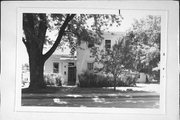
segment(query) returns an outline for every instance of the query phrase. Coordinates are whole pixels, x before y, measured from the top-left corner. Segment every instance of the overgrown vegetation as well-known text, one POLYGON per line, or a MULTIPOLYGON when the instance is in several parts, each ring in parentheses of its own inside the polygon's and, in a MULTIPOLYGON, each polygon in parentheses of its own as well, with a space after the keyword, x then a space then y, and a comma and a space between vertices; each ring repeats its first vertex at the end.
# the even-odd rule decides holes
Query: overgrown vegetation
POLYGON ((45 74, 44 76, 44 80, 47 86, 62 86, 62 76, 61 76, 57 74, 45 74))
MULTIPOLYGON (((108 76, 104 74, 97 74, 92 72, 86 71, 85 72, 79 75, 78 74, 79 82, 79 87, 114 87, 114 80, 112 76, 108 76)), ((116 81, 116 86, 120 87, 121 86, 134 86, 137 79, 137 77, 135 77, 129 74, 129 75, 124 76, 124 75, 118 77, 116 81)))
MULTIPOLYGON (((117 83, 118 81, 117 80, 124 70, 132 71, 141 72, 146 74, 146 77, 151 76, 147 79, 148 83, 150 80, 149 78, 154 79, 159 79, 160 73, 159 75, 160 55, 160 45, 161 27, 160 25, 161 21, 161 17, 159 16, 152 16, 150 15, 145 18, 139 20, 135 20, 131 29, 124 35, 119 39, 117 41, 113 46, 107 49, 101 49, 97 46, 93 48, 92 47, 91 53, 92 51, 92 55, 95 59, 95 62, 101 66, 100 68, 95 68, 97 69, 106 73, 106 74, 110 74, 113 75, 114 83, 114 90, 116 90, 117 83)), ((124 76, 128 79, 131 77, 124 76)))

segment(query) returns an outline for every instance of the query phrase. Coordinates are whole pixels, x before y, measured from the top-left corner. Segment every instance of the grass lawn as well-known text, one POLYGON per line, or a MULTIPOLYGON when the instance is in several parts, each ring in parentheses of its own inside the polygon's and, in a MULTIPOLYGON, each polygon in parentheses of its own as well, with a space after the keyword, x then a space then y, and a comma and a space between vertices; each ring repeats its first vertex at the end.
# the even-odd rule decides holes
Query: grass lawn
POLYGON ((158 108, 159 106, 159 94, 155 92, 154 92, 150 89, 154 89, 154 85, 139 85, 140 86, 132 87, 117 87, 117 91, 114 91, 113 87, 101 88, 83 88, 72 86, 51 87, 47 87, 46 89, 32 90, 27 89, 29 88, 22 89, 22 105, 25 106, 58 106, 75 107, 79 107, 83 106, 90 107, 116 107, 129 108, 127 107, 134 108, 158 108))
MULTIPOLYGON (((140 85, 139 86, 133 87, 117 87, 117 90, 115 91, 114 92, 113 87, 94 88, 82 88, 73 86, 69 86, 53 87, 48 87, 44 89, 34 90, 29 90, 28 88, 22 89, 22 93, 26 94, 27 93, 32 93, 36 94, 37 93, 44 94, 48 93, 51 94, 56 93, 73 94, 96 94, 100 93, 104 94, 104 93, 108 94, 115 93, 141 93, 152 92, 152 90, 147 89, 150 85, 149 86, 145 85, 144 86, 140 85)), ((155 86, 158 87, 160 86, 155 86)), ((155 88, 150 88, 153 89, 155 88)))

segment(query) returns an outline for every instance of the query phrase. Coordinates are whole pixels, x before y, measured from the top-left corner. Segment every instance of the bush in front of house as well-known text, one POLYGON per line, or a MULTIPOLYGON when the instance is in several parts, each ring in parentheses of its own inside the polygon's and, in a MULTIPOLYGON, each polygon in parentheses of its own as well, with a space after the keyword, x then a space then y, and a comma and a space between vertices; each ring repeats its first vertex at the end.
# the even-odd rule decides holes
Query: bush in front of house
POLYGON ((135 86, 136 84, 136 82, 135 77, 128 75, 130 76, 126 76, 124 82, 125 80, 125 85, 128 86, 135 86))
POLYGON ((62 86, 61 80, 62 82, 62 76, 61 76, 57 74, 44 74, 44 80, 47 86, 49 85, 50 86, 62 86))
POLYGON ((156 70, 158 71, 152 71, 151 76, 150 74, 148 80, 149 82, 150 83, 160 83, 160 70, 156 70))
POLYGON ((139 76, 139 74, 125 73, 126 74, 122 74, 121 77, 121 81, 123 81, 125 87, 126 86, 136 86, 136 81, 138 80, 139 76))
MULTIPOLYGON (((78 74, 79 82, 79 87, 112 87, 114 86, 114 82, 113 77, 103 75, 97 74, 91 72, 85 71, 85 72, 79 75, 78 74)), ((121 80, 121 78, 118 78, 116 81, 116 86, 128 86, 126 83, 121 80)))
POLYGON ((79 75, 78 74, 79 82, 79 87, 96 87, 97 85, 96 76, 97 78, 96 74, 94 74, 90 72, 87 72, 87 71, 83 73, 79 75))

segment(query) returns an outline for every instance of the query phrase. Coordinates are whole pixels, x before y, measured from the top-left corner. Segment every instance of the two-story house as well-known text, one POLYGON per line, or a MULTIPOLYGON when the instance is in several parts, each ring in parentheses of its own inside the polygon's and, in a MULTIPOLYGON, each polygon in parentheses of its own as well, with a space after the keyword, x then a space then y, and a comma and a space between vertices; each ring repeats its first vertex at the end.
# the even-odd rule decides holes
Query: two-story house
MULTIPOLYGON (((75 56, 71 56, 69 52, 66 52, 64 55, 64 52, 58 52, 56 51, 45 63, 44 70, 44 74, 57 74, 61 76, 62 76, 62 84, 67 85, 73 85, 78 84, 78 75, 84 72, 85 71, 93 71, 95 66, 93 57, 91 57, 91 47, 94 45, 90 45, 86 42, 84 42, 82 41, 80 45, 80 46, 77 47, 76 55, 75 56)), ((113 33, 107 32, 103 34, 103 39, 101 44, 99 45, 99 49, 102 49, 111 48, 122 35, 122 33, 117 32, 113 33)))
MULTIPOLYGON (((77 77, 80 73, 81 74, 85 71, 93 71, 95 67, 97 64, 94 63, 94 58, 90 55, 92 54, 91 51, 91 46, 94 46, 92 45, 88 45, 88 43, 86 42, 82 42, 80 46, 78 47, 77 52, 77 77)), ((113 32, 115 33, 109 32, 105 32, 103 35, 103 39, 100 45, 98 45, 99 49, 102 50, 111 49, 114 44, 122 37, 123 33, 119 32, 113 32)), ((76 83, 78 83, 78 79, 76 76, 77 80, 76 83)))
MULTIPOLYGON (((67 85, 75 85, 79 83, 78 76, 79 75, 86 71, 93 71, 95 67, 98 64, 95 64, 94 59, 91 55, 91 47, 94 45, 89 45, 89 43, 84 41, 82 41, 80 45, 77 47, 76 54, 75 56, 71 56, 69 53, 63 54, 58 53, 56 52, 45 62, 44 73, 47 74, 58 74, 62 76, 62 84, 67 85)), ((115 33, 109 32, 105 32, 103 35, 103 39, 100 45, 98 45, 99 49, 102 50, 111 49, 114 44, 119 40, 121 39, 124 33, 120 32, 113 32, 115 33)), ((139 78, 138 82, 145 82, 145 80, 144 76, 147 76, 143 73, 140 74, 140 80, 139 78)), ((62 51, 61 53, 63 53, 62 51)))

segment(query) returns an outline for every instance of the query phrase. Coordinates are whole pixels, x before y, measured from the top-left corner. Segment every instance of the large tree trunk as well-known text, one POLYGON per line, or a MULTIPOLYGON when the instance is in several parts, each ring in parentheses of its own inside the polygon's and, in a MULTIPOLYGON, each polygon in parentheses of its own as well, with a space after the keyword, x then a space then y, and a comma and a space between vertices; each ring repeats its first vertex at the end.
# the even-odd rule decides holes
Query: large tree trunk
POLYGON ((40 60, 36 60, 29 58, 31 59, 30 62, 30 81, 31 79, 29 88, 32 89, 30 88, 34 89, 38 89, 45 88, 46 86, 46 85, 44 81, 43 73, 44 65, 44 61, 40 60))
POLYGON ((23 27, 24 33, 26 37, 22 39, 22 40, 26 47, 29 57, 30 75, 30 84, 29 89, 35 89, 33 90, 44 88, 46 87, 44 80, 43 74, 44 64, 47 59, 51 56, 56 49, 60 42, 67 26, 70 21, 72 20, 75 15, 76 14, 67 14, 66 18, 63 24, 60 29, 58 37, 57 37, 55 42, 49 51, 45 54, 44 55, 42 54, 43 50, 43 46, 45 41, 45 37, 47 28, 46 18, 46 14, 37 14, 25 13, 27 14, 23 14, 23 27))
POLYGON ((30 74, 30 84, 29 88, 32 89, 38 89, 45 88, 46 86, 44 80, 43 71, 44 73, 44 66, 45 60, 44 62, 43 56, 41 52, 37 46, 36 45, 32 46, 32 47, 29 52, 29 58, 30 74))

